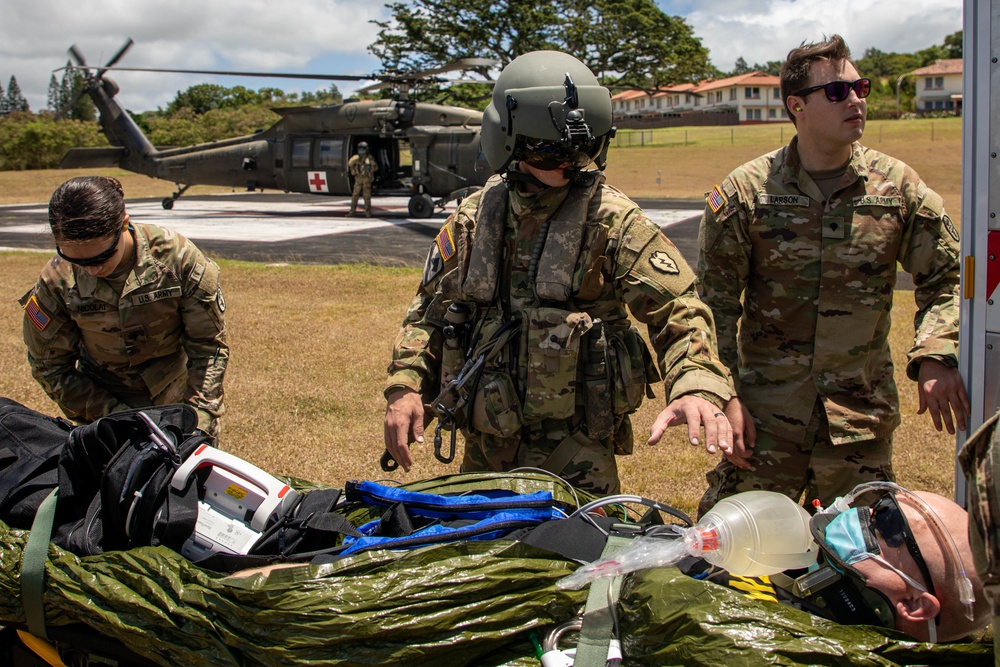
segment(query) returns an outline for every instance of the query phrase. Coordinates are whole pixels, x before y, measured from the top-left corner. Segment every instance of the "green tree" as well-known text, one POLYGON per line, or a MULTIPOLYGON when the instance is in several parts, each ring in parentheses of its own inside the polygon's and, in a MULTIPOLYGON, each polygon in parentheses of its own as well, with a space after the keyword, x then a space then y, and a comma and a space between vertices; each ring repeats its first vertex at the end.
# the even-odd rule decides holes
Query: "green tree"
POLYGON ((82 92, 86 82, 84 74, 79 70, 73 68, 71 63, 67 61, 62 78, 59 84, 58 91, 55 95, 57 106, 53 109, 58 116, 75 120, 94 121, 97 116, 96 110, 90 97, 82 92))
POLYGON ((497 59, 502 67, 522 53, 539 49, 558 49, 576 56, 598 74, 606 85, 627 85, 647 88, 673 82, 697 80, 712 70, 707 51, 682 18, 665 15, 652 0, 555 0, 549 3, 530 0, 414 0, 388 4, 392 17, 389 21, 376 22, 380 29, 377 39, 369 48, 387 70, 419 70, 435 68, 464 57, 483 57, 497 59), (637 44, 622 49, 622 35, 643 35, 637 44))
POLYGON ((0 85, 0 114, 6 113, 8 110, 6 104, 7 103, 6 96, 3 89, 2 85, 0 85))
POLYGON ((60 88, 59 83, 54 74, 52 74, 49 82, 46 107, 53 112, 58 112, 60 105, 60 88))
POLYGON ((734 67, 730 75, 735 76, 746 74, 752 71, 744 58, 741 56, 734 62, 734 67))
POLYGON ((16 80, 16 76, 12 75, 9 81, 7 89, 7 96, 6 109, 11 112, 30 112, 29 105, 20 88, 16 80))
POLYGON ((944 43, 945 57, 951 59, 963 58, 963 31, 960 30, 945 37, 944 43))
POLYGON ((60 120, 53 114, 33 114, 29 112, 15 112, 0 117, 0 170, 51 169, 56 167, 60 159, 70 147, 108 146, 108 142, 95 122, 64 119, 60 120))
POLYGON ((195 115, 202 114, 210 110, 221 108, 225 105, 227 90, 223 85, 205 83, 193 85, 184 91, 178 91, 175 99, 168 104, 166 111, 168 116, 174 116, 182 109, 188 109, 195 115))
POLYGON ((783 61, 768 61, 763 65, 756 63, 754 64, 752 70, 755 71, 760 71, 775 76, 780 76, 781 69, 783 65, 783 61))
POLYGON ((387 71, 416 71, 435 68, 461 58, 472 57, 494 58, 504 65, 520 54, 532 50, 558 47, 552 34, 559 19, 557 8, 563 2, 538 2, 534 0, 414 0, 410 2, 394 2, 386 5, 393 17, 387 21, 375 21, 380 29, 378 37, 367 49, 379 59, 387 71))

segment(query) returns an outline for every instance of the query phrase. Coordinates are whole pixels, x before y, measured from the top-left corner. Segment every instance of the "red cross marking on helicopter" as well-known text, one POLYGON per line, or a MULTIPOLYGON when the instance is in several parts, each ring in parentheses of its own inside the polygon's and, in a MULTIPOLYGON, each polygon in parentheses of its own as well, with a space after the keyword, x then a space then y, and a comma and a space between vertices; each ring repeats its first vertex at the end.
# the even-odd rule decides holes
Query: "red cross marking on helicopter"
POLYGON ((312 192, 328 192, 326 176, 321 172, 309 172, 309 177, 308 181, 312 192))

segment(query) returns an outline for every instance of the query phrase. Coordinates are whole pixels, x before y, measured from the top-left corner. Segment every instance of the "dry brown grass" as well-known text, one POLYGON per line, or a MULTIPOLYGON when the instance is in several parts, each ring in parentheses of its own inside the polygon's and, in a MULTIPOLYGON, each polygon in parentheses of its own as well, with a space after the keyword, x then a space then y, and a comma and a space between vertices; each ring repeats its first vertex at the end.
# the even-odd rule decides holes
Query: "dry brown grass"
MULTIPOLYGON (((377 464, 382 452, 382 385, 393 339, 420 275, 418 270, 364 267, 265 265, 221 260, 227 304, 227 320, 232 356, 226 379, 228 413, 223 422, 223 442, 228 450, 270 471, 337 485, 350 478, 375 479, 386 477, 377 464)), ((692 512, 705 486, 704 474, 715 462, 714 457, 684 442, 682 429, 674 428, 656 448, 642 444, 659 405, 661 400, 648 401, 635 419, 636 455, 619 459, 625 489, 692 512)), ((46 253, 7 252, 0 257, 0 394, 52 415, 58 411, 30 376, 21 339, 21 312, 15 300, 32 285, 47 257, 46 253)), ((953 492, 954 438, 934 432, 926 416, 916 417, 914 384, 899 376, 906 418, 896 437, 896 467, 902 483, 948 495, 953 492)), ((894 315, 897 325, 892 336, 899 369, 912 332, 912 294, 899 292, 894 315)), ((398 472, 390 477, 399 480, 413 480, 457 471, 457 463, 447 467, 434 460, 429 442, 417 451, 417 467, 407 475, 398 472)))

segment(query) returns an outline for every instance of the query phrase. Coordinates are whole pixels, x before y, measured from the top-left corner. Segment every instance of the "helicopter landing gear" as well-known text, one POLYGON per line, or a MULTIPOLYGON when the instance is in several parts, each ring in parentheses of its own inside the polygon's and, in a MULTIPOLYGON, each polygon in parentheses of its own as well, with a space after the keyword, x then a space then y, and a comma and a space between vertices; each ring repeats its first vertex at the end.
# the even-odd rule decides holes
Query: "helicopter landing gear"
POLYGON ((172 209, 175 201, 190 187, 190 183, 182 186, 178 184, 178 191, 174 193, 170 196, 163 199, 161 203, 163 209, 168 210, 172 209))
POLYGON ((429 195, 422 193, 411 196, 408 205, 409 216, 416 218, 424 218, 432 215, 435 207, 435 202, 429 195))

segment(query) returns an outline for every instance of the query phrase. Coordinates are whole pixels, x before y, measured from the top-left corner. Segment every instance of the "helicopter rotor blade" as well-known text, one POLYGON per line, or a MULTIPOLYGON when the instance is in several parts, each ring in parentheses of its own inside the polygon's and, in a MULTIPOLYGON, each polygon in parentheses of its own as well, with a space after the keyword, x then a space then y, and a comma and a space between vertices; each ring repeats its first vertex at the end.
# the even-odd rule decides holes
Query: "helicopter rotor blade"
POLYGON ((500 64, 499 60, 487 58, 464 58, 452 62, 437 68, 415 72, 413 77, 430 77, 447 72, 463 70, 475 70, 494 67, 500 64))
POLYGON ((85 60, 83 56, 74 44, 69 47, 68 51, 79 68, 83 69, 87 69, 87 65, 85 60))
POLYGON ((97 77, 102 77, 103 73, 114 66, 124 55, 134 43, 133 39, 129 37, 123 45, 109 60, 102 69, 98 70, 97 77))
POLYGON ((370 75, 338 75, 268 72, 229 71, 154 68, 106 67, 101 71, 121 71, 167 73, 200 74, 230 76, 244 76, 268 78, 279 78, 325 80, 368 81, 377 78, 370 75))

